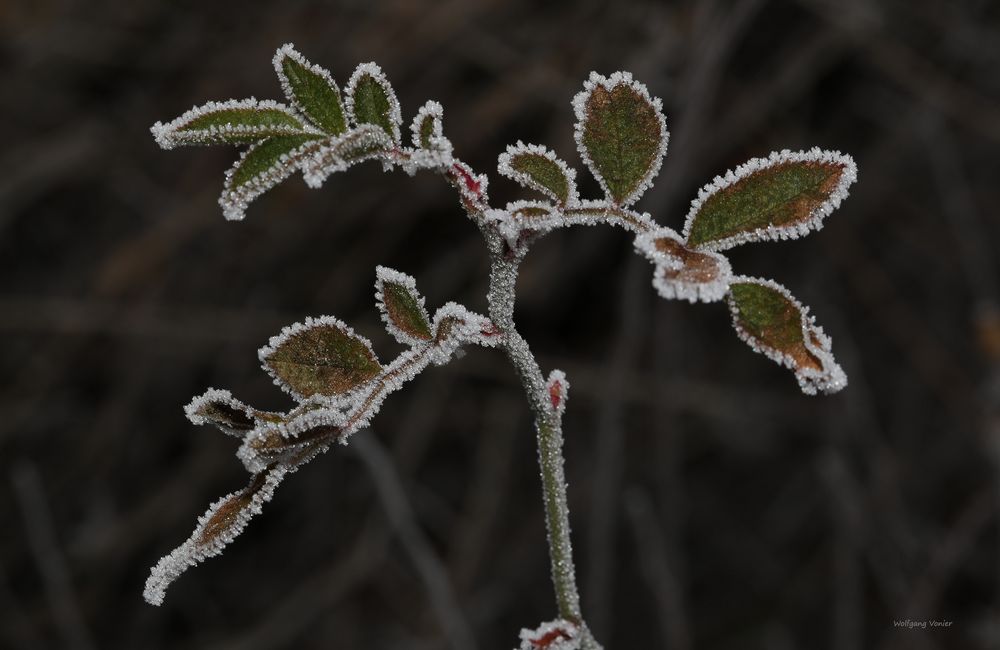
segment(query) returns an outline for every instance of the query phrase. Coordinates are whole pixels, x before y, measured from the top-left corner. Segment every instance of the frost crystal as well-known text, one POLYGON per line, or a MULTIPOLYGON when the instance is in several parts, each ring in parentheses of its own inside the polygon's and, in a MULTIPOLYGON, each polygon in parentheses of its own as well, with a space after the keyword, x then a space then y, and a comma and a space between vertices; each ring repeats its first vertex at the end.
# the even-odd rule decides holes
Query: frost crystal
POLYGON ((271 500, 275 489, 288 471, 282 467, 276 467, 264 473, 257 475, 245 489, 226 496, 212 504, 205 514, 200 517, 197 526, 189 539, 157 563, 152 569, 145 586, 144 599, 152 605, 162 605, 167 587, 187 569, 209 558, 217 555, 242 532, 250 519, 261 512, 263 504, 271 500))
POLYGON ((521 643, 517 650, 579 650, 581 641, 580 627, 568 620, 558 619, 543 624, 534 629, 522 629, 519 635, 521 643))
POLYGON ((683 230, 684 241, 692 248, 703 251, 722 251, 744 243, 769 240, 794 239, 821 228, 823 220, 847 197, 849 187, 857 180, 857 167, 850 155, 814 148, 808 151, 788 151, 773 152, 766 158, 754 158, 714 180, 700 189, 689 210, 683 230), (704 214, 710 205, 716 209, 713 215, 704 214), (808 171, 814 172, 811 176, 801 176, 808 171), (749 186, 755 180, 757 187, 749 186), (723 205, 730 200, 733 205, 723 205), (703 225, 703 233, 697 228, 703 225))
POLYGON ((726 296, 732 276, 730 264, 725 257, 717 253, 692 251, 682 243, 678 234, 670 228, 661 227, 636 237, 635 248, 655 264, 653 285, 661 296, 668 299, 683 299, 692 302, 713 302, 721 300, 726 296))

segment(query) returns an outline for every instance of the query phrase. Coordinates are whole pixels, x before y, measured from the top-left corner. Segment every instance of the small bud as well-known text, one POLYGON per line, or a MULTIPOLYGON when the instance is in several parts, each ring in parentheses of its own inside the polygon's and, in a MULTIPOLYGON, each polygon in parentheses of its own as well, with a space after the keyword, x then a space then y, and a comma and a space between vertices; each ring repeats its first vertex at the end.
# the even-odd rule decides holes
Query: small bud
POLYGON ((563 371, 559 370, 553 370, 549 375, 547 382, 547 390, 549 399, 553 412, 557 417, 561 417, 565 410, 568 394, 569 384, 563 371))

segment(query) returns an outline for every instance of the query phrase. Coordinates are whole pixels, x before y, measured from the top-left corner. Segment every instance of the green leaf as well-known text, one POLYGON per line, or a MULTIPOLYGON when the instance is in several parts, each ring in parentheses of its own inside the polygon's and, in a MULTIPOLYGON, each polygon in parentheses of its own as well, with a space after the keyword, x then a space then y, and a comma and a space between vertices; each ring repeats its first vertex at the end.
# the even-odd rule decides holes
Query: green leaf
POLYGON ((668 134, 659 99, 651 98, 645 86, 633 80, 629 73, 617 72, 608 79, 593 72, 583 91, 575 96, 573 102, 576 118, 575 137, 582 157, 611 200, 620 205, 628 205, 636 201, 648 187, 659 168, 667 147, 668 134))
POLYGON ((431 340, 433 336, 430 319, 424 307, 424 299, 417 291, 415 281, 413 277, 379 265, 376 270, 376 295, 379 307, 388 330, 400 343, 412 345, 431 340))
POLYGON ((305 157, 320 147, 323 139, 321 135, 303 134, 269 138, 247 149, 227 173, 223 192, 219 202, 227 219, 235 220, 242 219, 248 206, 251 201, 287 178, 299 167, 305 157))
POLYGON ((539 145, 527 145, 520 142, 508 147, 505 153, 501 154, 498 161, 498 169, 499 173, 529 188, 544 193, 563 206, 576 198, 575 173, 551 151, 539 145))
POLYGON ((289 155, 301 148, 304 144, 318 141, 322 136, 308 135, 295 135, 270 138, 252 147, 234 168, 230 180, 232 188, 239 188, 265 174, 276 165, 286 165, 294 169, 295 157, 289 155))
POLYGON ((376 125, 383 129, 396 144, 400 141, 401 110, 393 90, 379 66, 373 63, 360 64, 352 75, 346 88, 348 114, 355 125, 370 124, 376 125))
POLYGON ((452 145, 443 134, 443 107, 437 101, 429 100, 419 109, 410 126, 411 137, 414 148, 437 154, 439 163, 443 165, 450 164, 450 158, 452 150, 452 145))
POLYGON ((258 352, 263 365, 279 386, 301 399, 318 394, 329 396, 345 393, 375 378, 382 369, 367 340, 357 335, 346 324, 332 317, 324 316, 287 327, 258 352))
POLYGON ((692 205, 686 220, 684 231, 689 247, 711 250, 724 250, 745 242, 794 238, 821 227, 823 219, 835 209, 846 196, 848 187, 857 179, 857 168, 850 156, 835 152, 814 149, 807 152, 774 152, 767 158, 753 159, 702 188, 692 205))
POLYGON ((418 128, 417 140, 421 148, 428 149, 432 146, 431 138, 433 137, 435 129, 435 116, 428 114, 424 114, 418 128))
POLYGON ((347 130, 347 125, 340 93, 331 75, 326 69, 310 63, 290 44, 286 44, 277 50, 274 60, 274 66, 286 96, 293 105, 310 120, 328 134, 338 135, 347 130))
POLYGON ((271 137, 307 133, 311 130, 300 121, 288 107, 273 101, 249 99, 220 102, 210 102, 203 106, 191 109, 168 124, 155 123, 151 130, 158 144, 166 150, 180 145, 245 144, 256 142, 271 137))
POLYGON ((730 284, 728 301, 737 333, 750 347, 794 371, 803 391, 808 394, 837 392, 847 385, 846 376, 832 356, 830 340, 808 315, 808 311, 782 286, 771 281, 739 276, 730 284))

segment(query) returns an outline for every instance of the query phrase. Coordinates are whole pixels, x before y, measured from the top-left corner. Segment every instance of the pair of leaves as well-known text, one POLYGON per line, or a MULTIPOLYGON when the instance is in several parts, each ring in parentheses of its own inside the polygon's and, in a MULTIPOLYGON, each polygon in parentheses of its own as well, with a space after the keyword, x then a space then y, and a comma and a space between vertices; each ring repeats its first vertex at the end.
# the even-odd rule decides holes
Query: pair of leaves
POLYGON ((288 43, 277 50, 273 64, 290 105, 254 99, 211 103, 190 110, 168 124, 157 123, 151 128, 156 141, 167 150, 179 145, 214 144, 252 145, 227 172, 220 204, 227 219, 241 219, 250 201, 288 177, 297 169, 302 169, 310 186, 320 186, 327 175, 363 160, 382 156, 400 141, 401 112, 394 91, 379 67, 373 63, 361 64, 353 73, 345 89, 345 99, 328 71, 309 62, 288 43))
POLYGON ((663 297, 709 302, 727 299, 737 332, 751 347, 794 370, 804 393, 837 392, 847 384, 845 374, 833 360, 829 340, 808 315, 807 311, 783 286, 764 280, 732 275, 729 261, 719 252, 747 242, 795 238, 821 227, 823 219, 837 207, 858 175, 853 159, 843 154, 815 149, 807 152, 777 152, 766 158, 753 159, 702 188, 693 202, 681 236, 669 228, 658 228, 637 238, 635 246, 655 263, 654 286, 663 297))
MULTIPOLYGON (((573 104, 576 116, 575 139, 584 162, 601 185, 608 201, 616 206, 627 206, 637 201, 648 187, 659 169, 669 141, 669 135, 660 99, 651 97, 644 85, 635 81, 629 73, 617 72, 607 78, 592 72, 583 90, 574 97, 573 104)), ((527 187, 544 193, 563 208, 578 202, 574 172, 551 151, 539 145, 526 145, 519 141, 500 156, 498 168, 499 172, 527 187)))
MULTIPOLYGON (((315 395, 332 396, 346 393, 378 376, 383 369, 368 340, 355 333, 348 325, 331 316, 322 316, 286 327, 258 352, 263 366, 279 385, 301 401, 315 395)), ((377 267, 376 296, 387 329, 399 342, 413 346, 431 341, 435 336, 429 316, 412 277, 384 267, 377 267)))

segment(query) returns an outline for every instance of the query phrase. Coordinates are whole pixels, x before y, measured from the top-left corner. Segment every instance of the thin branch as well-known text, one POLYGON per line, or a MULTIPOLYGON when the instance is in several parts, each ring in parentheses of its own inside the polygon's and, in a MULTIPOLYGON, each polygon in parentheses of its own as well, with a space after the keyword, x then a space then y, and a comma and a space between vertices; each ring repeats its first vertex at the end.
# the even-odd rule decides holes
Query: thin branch
POLYGON ((359 436, 353 446, 372 478, 393 529, 417 570, 427 590, 433 606, 438 615, 445 633, 456 650, 473 650, 477 647, 472 633, 452 590, 446 568, 434 552, 428 540, 417 524, 403 485, 382 445, 371 436, 359 436))
POLYGON ((53 619, 66 647, 75 650, 90 650, 96 648, 88 630, 73 587, 70 572, 58 543, 55 528, 41 478, 34 464, 24 461, 14 469, 11 479, 24 522, 33 557, 43 580, 53 619))

